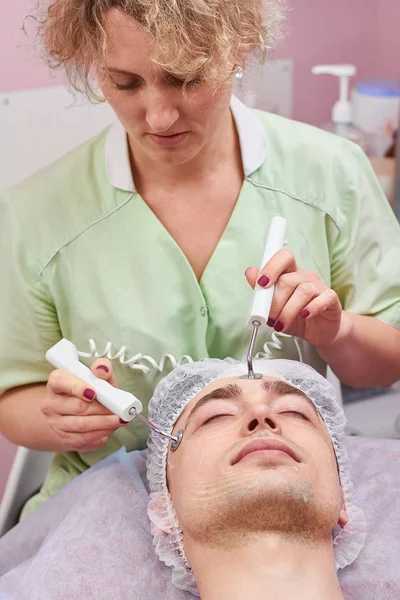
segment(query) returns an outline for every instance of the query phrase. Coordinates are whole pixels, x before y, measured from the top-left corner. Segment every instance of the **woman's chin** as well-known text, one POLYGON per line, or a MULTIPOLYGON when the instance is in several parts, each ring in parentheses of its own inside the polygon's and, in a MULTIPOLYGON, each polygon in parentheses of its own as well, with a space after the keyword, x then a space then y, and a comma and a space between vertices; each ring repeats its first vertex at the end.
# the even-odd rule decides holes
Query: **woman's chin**
POLYGON ((192 145, 190 147, 180 148, 150 148, 147 146, 146 150, 147 150, 146 154, 155 162, 166 165, 177 166, 191 162, 200 152, 200 148, 192 145))

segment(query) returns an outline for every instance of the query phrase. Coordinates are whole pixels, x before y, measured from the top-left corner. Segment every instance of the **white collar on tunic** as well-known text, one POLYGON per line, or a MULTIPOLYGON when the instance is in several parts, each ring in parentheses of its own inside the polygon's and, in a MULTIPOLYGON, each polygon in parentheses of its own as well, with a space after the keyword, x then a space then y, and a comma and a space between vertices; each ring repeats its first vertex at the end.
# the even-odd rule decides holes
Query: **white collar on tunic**
MULTIPOLYGON (((245 178, 253 173, 263 164, 267 156, 268 142, 264 127, 252 110, 247 107, 236 97, 232 95, 231 108, 239 136, 245 178)), ((118 120, 109 130, 106 143, 106 169, 108 178, 113 186, 122 190, 135 193, 136 192, 131 170, 126 130, 118 120)))

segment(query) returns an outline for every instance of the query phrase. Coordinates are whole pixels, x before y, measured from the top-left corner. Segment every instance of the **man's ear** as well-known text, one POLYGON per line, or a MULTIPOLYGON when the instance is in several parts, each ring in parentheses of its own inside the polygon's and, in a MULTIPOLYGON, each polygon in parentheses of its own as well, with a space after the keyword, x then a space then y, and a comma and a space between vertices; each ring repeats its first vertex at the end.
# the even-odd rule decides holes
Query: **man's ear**
POLYGON ((339 515, 338 523, 339 525, 342 529, 347 525, 348 521, 348 517, 343 496, 342 495, 342 500, 341 507, 339 515))
POLYGON ((164 537, 168 535, 166 531, 162 530, 153 522, 151 522, 150 526, 151 532, 151 536, 152 534, 153 538, 164 537))
POLYGON ((168 527, 166 521, 166 516, 168 513, 165 506, 166 500, 160 495, 155 494, 150 498, 147 509, 148 516, 150 521, 151 533, 153 537, 160 537, 167 536, 169 532, 168 527))

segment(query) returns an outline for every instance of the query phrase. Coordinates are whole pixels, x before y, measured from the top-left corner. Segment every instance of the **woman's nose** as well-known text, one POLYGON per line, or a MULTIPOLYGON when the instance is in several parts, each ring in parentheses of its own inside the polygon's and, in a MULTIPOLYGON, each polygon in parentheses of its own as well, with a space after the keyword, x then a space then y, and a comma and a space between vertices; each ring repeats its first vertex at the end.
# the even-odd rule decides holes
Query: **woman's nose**
POLYGON ((246 416, 244 425, 246 434, 256 432, 257 430, 268 429, 277 434, 281 434, 281 427, 278 419, 276 415, 266 404, 257 406, 251 408, 246 416))
MULTIPOLYGON (((169 98, 168 95, 162 95, 158 94, 157 97, 151 98, 148 99, 146 111, 146 120, 151 129, 151 133, 160 134, 167 133, 179 118, 179 112, 177 107, 172 98, 169 98)), ((172 132, 176 134, 181 132, 172 132)))

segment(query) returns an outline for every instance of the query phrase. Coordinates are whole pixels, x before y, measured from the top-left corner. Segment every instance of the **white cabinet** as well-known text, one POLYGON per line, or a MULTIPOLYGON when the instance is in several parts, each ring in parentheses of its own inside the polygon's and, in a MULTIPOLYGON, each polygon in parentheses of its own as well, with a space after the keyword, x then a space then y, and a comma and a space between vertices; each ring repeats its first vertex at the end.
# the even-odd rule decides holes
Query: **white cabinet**
POLYGON ((117 118, 108 104, 93 104, 73 97, 65 87, 57 86, 40 89, 15 92, 8 94, 0 92, 0 190, 24 179, 39 169, 49 164, 98 133, 117 118))

